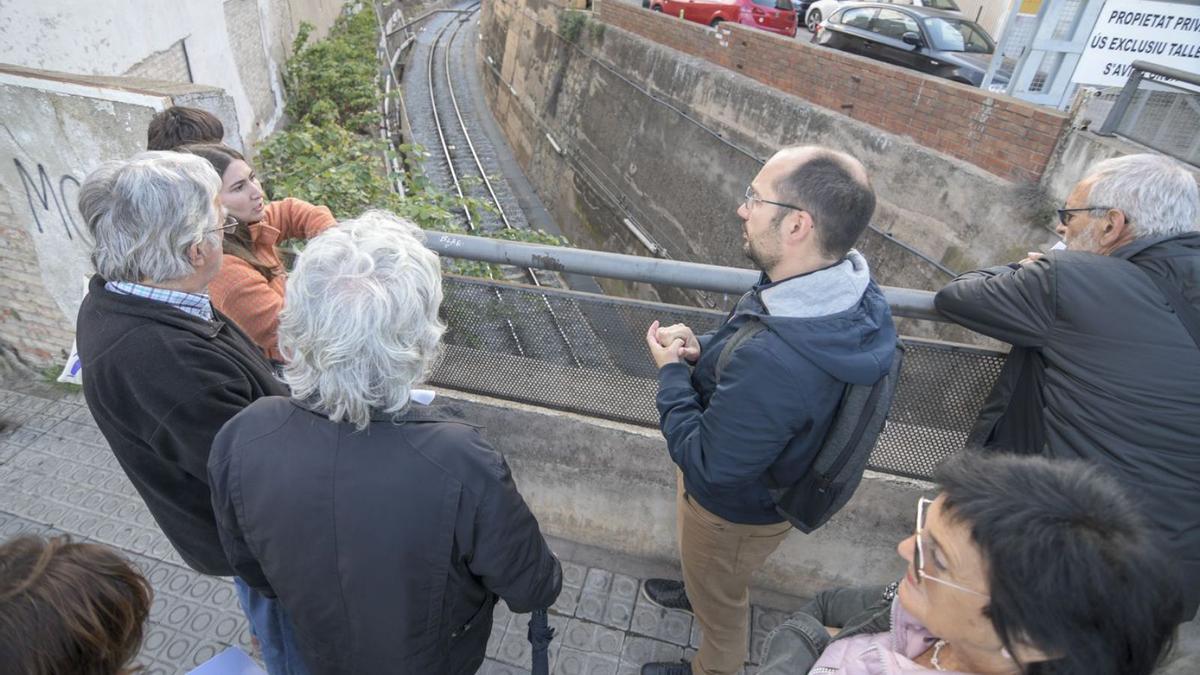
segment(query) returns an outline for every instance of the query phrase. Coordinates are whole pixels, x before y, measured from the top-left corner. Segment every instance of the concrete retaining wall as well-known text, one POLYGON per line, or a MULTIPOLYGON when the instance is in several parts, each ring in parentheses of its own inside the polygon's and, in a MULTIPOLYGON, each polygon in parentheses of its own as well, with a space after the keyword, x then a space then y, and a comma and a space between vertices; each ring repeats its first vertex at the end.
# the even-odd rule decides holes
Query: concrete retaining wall
POLYGON ((92 272, 87 230, 77 210, 78 187, 89 171, 105 160, 129 157, 145 149, 145 130, 153 114, 171 105, 190 105, 216 111, 232 138, 239 138, 233 100, 216 88, 121 78, 88 77, 0 66, 0 114, 6 133, 0 135, 0 343, 13 347, 25 360, 42 365, 64 361, 73 341, 75 319, 82 296, 85 275, 92 272))
MULTIPOLYGON (((1014 260, 1051 240, 1049 212, 1036 185, 1016 184, 914 141, 784 93, 745 76, 666 47, 590 17, 571 43, 560 34, 564 11, 550 0, 497 0, 483 5, 479 54, 488 102, 517 159, 564 231, 577 246, 645 254, 645 250, 621 222, 627 217, 678 259, 744 266, 736 206, 762 159, 786 144, 817 143, 848 151, 866 163, 880 200, 875 224, 879 229, 861 243, 882 283, 935 290, 950 278, 938 265, 957 271, 1014 260), (885 233, 908 245, 910 250, 888 241, 885 233)), ((630 8, 640 20, 665 21, 698 44, 723 40, 713 30, 630 8)), ((747 31, 735 26, 731 35, 738 39, 747 31)), ((682 300, 664 292, 665 301, 682 300)))
POLYGON ((1030 182, 1039 180, 1069 119, 1060 112, 881 62, 738 25, 723 26, 718 30, 647 10, 620 0, 596 0, 597 15, 602 21, 747 76, 769 86, 899 135, 909 136, 925 146, 969 162, 1006 179, 1030 182))
MULTIPOLYGON (((1077 182, 1087 175, 1090 169, 1095 163, 1112 158, 1141 153, 1160 153, 1139 144, 1117 137, 1104 137, 1083 129, 1072 129, 1066 136, 1044 179, 1043 184, 1046 191, 1057 203, 1064 203, 1077 182)), ((1200 169, 1185 164, 1197 178, 1200 182, 1200 169)))
MULTIPOLYGON (((675 468, 667 453, 665 441, 657 430, 635 427, 446 390, 441 395, 459 402, 467 419, 486 425, 485 437, 508 458, 518 486, 546 533, 634 556, 669 562, 678 560, 675 526, 675 468)), ((755 579, 758 586, 804 596, 835 585, 895 581, 903 572, 904 564, 895 551, 896 544, 911 533, 917 498, 934 493, 931 484, 869 473, 851 502, 824 527, 810 536, 794 531, 755 579)))

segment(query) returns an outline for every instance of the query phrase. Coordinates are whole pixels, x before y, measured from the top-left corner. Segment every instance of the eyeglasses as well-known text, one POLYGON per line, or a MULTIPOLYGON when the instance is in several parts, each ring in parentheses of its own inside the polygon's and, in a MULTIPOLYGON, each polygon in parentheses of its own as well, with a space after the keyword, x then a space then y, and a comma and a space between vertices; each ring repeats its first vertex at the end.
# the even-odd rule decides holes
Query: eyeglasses
POLYGON ((205 230, 205 234, 212 232, 221 231, 227 235, 233 233, 239 222, 236 217, 230 215, 226 215, 222 225, 218 227, 205 230))
POLYGON ((1112 208, 1104 206, 1090 206, 1092 207, 1070 208, 1066 208, 1056 209, 1059 221, 1064 226, 1068 226, 1072 216, 1070 215, 1076 212, 1106 211, 1112 208))
POLYGON ((918 503, 916 527, 915 533, 916 543, 914 554, 913 563, 915 570, 915 575, 918 581, 928 580, 984 598, 988 598, 989 596, 974 590, 928 574, 924 569, 925 556, 922 533, 925 527, 925 519, 927 508, 934 501, 924 498, 920 498, 918 503))
POLYGON ((793 205, 764 199, 754 194, 753 186, 747 186, 744 197, 744 204, 748 211, 753 208, 754 202, 759 202, 796 210, 808 212, 807 209, 793 205))

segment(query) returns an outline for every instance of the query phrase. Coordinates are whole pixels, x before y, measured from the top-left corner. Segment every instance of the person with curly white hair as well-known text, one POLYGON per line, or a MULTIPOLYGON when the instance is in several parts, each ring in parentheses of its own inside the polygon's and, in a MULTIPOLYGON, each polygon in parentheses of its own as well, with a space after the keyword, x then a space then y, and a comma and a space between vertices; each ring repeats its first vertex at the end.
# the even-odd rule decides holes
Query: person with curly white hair
POLYGON ((516 613, 551 606, 561 589, 561 568, 516 487, 505 460, 453 407, 416 388, 432 367, 445 326, 438 316, 442 295, 439 258, 423 245, 418 227, 377 210, 331 228, 310 241, 290 277, 279 327, 279 345, 288 363, 283 371, 293 396, 261 399, 226 424, 215 441, 208 468, 222 540, 237 572, 261 593, 278 597, 293 620, 299 649, 311 671, 322 673, 474 673, 482 664, 497 595, 516 613))

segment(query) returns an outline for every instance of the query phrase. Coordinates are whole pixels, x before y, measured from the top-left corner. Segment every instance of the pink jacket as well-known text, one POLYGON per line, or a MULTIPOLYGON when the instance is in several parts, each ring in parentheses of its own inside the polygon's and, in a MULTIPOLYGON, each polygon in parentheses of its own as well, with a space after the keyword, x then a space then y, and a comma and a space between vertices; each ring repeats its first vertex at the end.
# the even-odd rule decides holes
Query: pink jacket
MULTIPOLYGON (((822 675, 832 673, 847 675, 904 675, 937 672, 916 664, 912 660, 929 649, 936 640, 919 622, 904 610, 897 597, 892 603, 891 630, 886 633, 863 634, 831 642, 808 675, 822 675)), ((957 675, 971 675, 964 672, 957 675)), ((956 671, 947 671, 953 675, 956 671)))

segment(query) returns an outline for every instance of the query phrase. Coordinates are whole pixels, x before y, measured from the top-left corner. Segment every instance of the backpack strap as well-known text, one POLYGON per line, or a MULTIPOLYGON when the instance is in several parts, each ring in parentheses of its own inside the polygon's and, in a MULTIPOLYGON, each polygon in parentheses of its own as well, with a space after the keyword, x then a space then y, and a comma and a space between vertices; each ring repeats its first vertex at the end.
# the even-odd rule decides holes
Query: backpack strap
POLYGON ((766 328, 762 322, 752 317, 741 326, 726 342, 721 351, 715 368, 714 385, 719 383, 722 372, 727 364, 731 359, 735 350, 742 344, 766 328))
POLYGON ((1163 275, 1144 266, 1132 263, 1139 269, 1155 284, 1165 298, 1167 302, 1187 331, 1198 348, 1200 348, 1200 311, 1186 300, 1179 288, 1174 285, 1163 275))

